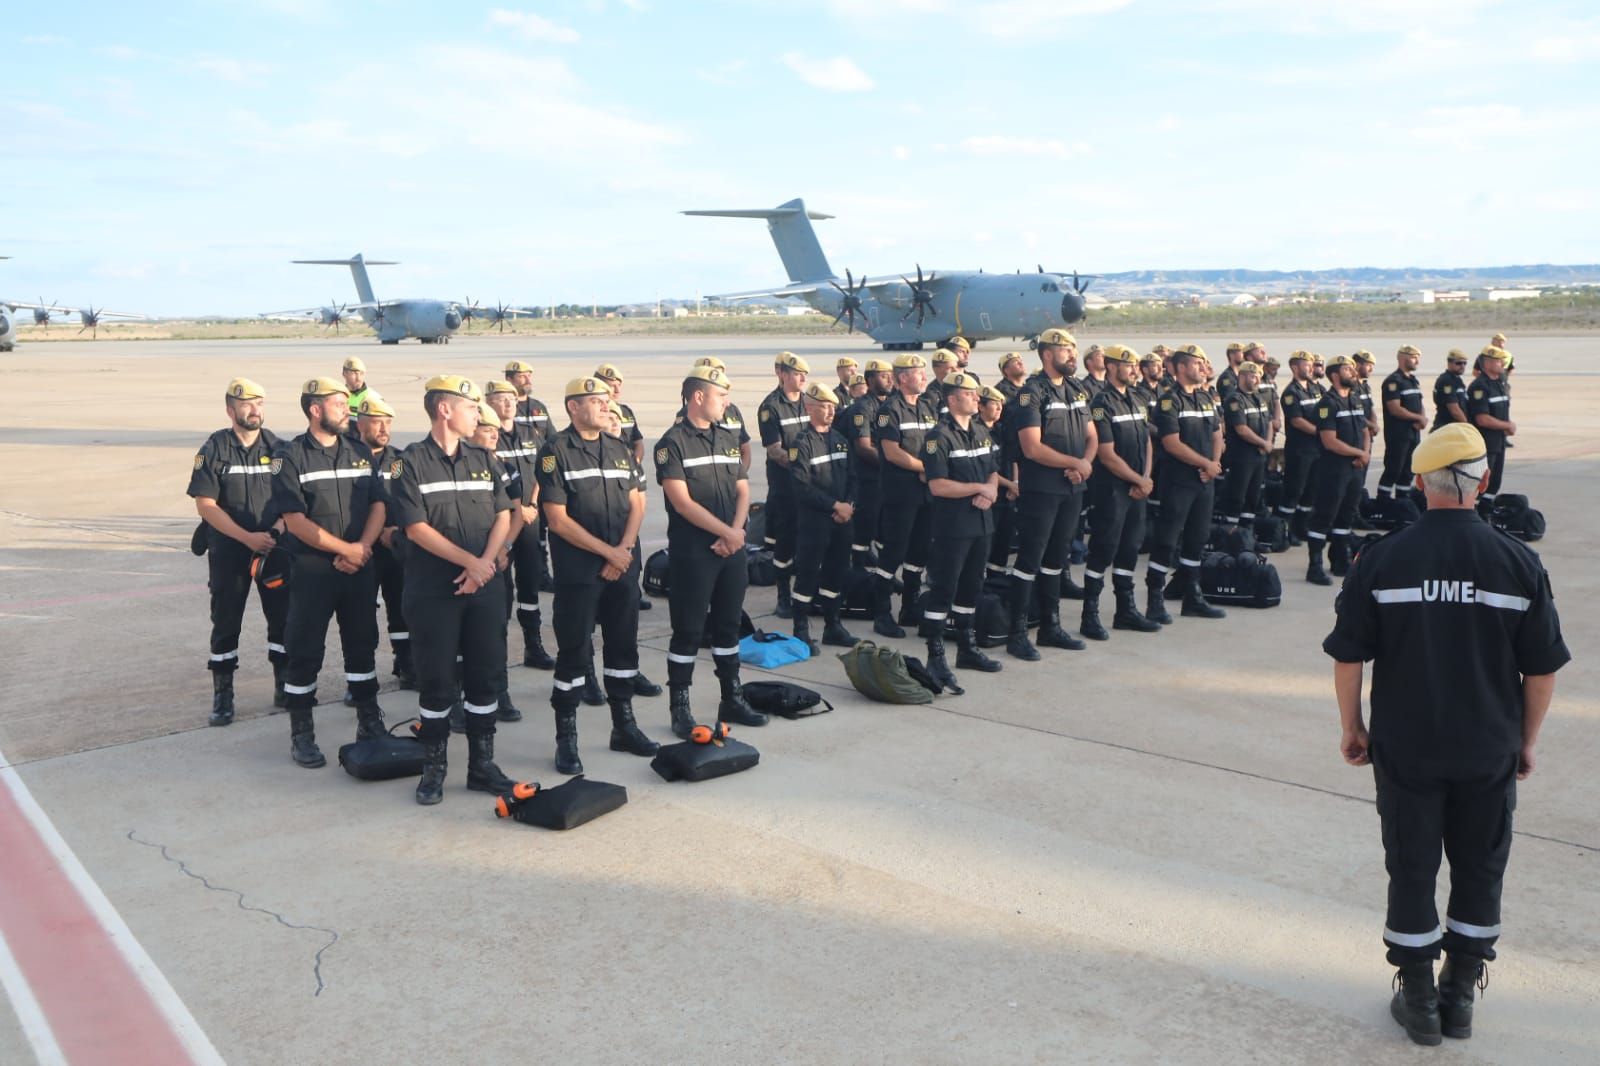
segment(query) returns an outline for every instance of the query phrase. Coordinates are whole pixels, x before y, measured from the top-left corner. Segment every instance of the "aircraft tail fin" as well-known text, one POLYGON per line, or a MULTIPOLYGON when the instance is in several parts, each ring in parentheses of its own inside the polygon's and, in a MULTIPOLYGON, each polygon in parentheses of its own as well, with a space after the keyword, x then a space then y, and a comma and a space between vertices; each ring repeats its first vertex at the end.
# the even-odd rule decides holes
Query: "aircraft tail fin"
POLYGON ((358 253, 349 259, 316 259, 291 261, 297 264, 349 266, 360 301, 364 303, 377 302, 365 267, 372 265, 396 265, 396 261, 366 261, 362 254, 358 253))
POLYGON ((825 280, 834 277, 810 221, 832 218, 834 216, 807 210, 803 200, 797 198, 772 209, 732 209, 683 211, 685 215, 764 219, 790 281, 794 283, 825 280))

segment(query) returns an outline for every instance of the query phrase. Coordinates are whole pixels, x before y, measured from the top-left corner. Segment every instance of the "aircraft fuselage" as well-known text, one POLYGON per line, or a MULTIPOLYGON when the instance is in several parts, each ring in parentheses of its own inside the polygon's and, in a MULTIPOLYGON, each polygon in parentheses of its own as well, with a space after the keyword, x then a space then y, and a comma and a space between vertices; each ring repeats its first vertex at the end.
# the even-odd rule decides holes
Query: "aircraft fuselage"
POLYGON ((463 325, 463 317, 458 306, 454 302, 431 299, 406 299, 390 302, 380 310, 362 307, 358 312, 382 343, 394 343, 407 338, 415 338, 425 343, 446 342, 463 325))
MULTIPOLYGON (((1035 336, 1044 329, 1073 325, 1083 319, 1084 300, 1063 277, 1053 274, 992 274, 972 272, 939 272, 940 288, 933 303, 938 314, 925 314, 920 323, 912 304, 912 288, 901 282, 861 292, 861 304, 866 321, 857 325, 886 348, 914 347, 959 335, 971 340, 1035 336)), ((807 303, 830 317, 839 313, 844 298, 829 285, 805 295, 807 303)))

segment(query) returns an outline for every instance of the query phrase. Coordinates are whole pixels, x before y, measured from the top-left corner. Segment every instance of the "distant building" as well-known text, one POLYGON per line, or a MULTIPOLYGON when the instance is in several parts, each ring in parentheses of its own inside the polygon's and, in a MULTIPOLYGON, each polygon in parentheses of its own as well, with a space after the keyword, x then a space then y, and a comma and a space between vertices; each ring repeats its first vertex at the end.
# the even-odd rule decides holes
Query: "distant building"
POLYGON ((1219 293, 1202 295, 1199 299, 1200 306, 1213 308, 1224 307, 1230 307, 1239 308, 1256 306, 1259 302, 1257 297, 1249 293, 1219 293))
POLYGON ((1416 304, 1431 304, 1435 302, 1435 291, 1430 289, 1404 291, 1400 296, 1401 302, 1416 304))
POLYGON ((1514 289, 1477 288, 1470 290, 1470 300, 1475 301, 1486 301, 1493 302, 1509 300, 1539 298, 1542 294, 1540 290, 1518 288, 1514 289))
POLYGON ((782 313, 788 316, 814 315, 819 313, 814 309, 805 305, 787 305, 782 308, 782 313))

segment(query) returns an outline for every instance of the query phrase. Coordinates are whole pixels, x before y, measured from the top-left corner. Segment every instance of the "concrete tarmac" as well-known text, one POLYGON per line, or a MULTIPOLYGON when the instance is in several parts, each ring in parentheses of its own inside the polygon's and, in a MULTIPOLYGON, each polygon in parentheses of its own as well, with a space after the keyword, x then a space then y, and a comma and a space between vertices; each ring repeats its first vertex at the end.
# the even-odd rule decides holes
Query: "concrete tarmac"
MULTIPOLYGON (((0 749, 229 1063, 508 1062, 555 1055, 572 1062, 1413 1062, 1419 1055, 1387 1015, 1390 975, 1380 940, 1386 884, 1369 772, 1343 765, 1324 637, 1335 592, 1304 585, 1302 551, 1273 556, 1285 583, 1283 605, 1112 641, 964 680, 969 693, 911 709, 872 704, 853 692, 831 652, 781 673, 828 696, 835 713, 740 732, 763 753, 754 771, 702 785, 664 784, 642 760, 606 751, 606 710, 581 711, 582 754, 591 777, 627 786, 627 807, 567 835, 495 820, 489 797, 464 790, 465 746, 456 740, 443 806, 417 808, 411 780, 362 784, 342 774, 332 756, 354 733, 332 632, 316 722, 329 767, 307 772, 288 760, 287 718, 273 714, 260 613, 247 613, 235 726, 208 729, 206 568, 186 550, 196 518, 184 491, 195 448, 225 420, 219 395, 228 377, 247 374, 268 389, 268 425, 285 437, 301 431, 297 384, 361 354, 407 441, 422 433, 421 381, 443 370, 487 380, 512 356, 536 366, 535 393, 558 410, 565 380, 613 361, 651 444, 672 417, 681 372, 698 353, 727 360, 738 405, 753 420, 779 346, 800 352, 830 384, 834 357, 876 353, 854 338, 501 338, 489 334, 438 347, 341 341, 29 344, 0 359, 0 677, 0 749)), ((1600 688, 1592 635, 1599 613, 1593 336, 1514 337, 1516 442, 1505 482, 1547 513, 1551 534, 1536 546, 1550 569, 1574 662, 1561 673, 1536 772, 1520 789, 1500 953, 1471 1041, 1438 1052, 1481 1062, 1600 1062, 1600 892, 1593 869, 1600 856, 1600 688)), ((514 667, 511 690, 527 720, 499 728, 499 762, 511 775, 555 784, 548 674, 514 667)), ((1378 352, 1380 379, 1400 342, 1419 344, 1429 386, 1450 346, 1478 349, 1481 338, 1262 337, 1280 360, 1292 349, 1378 352)), ((665 683, 666 603, 641 616, 642 668, 665 683)), ((17 1017, 0 1006, 0 1063, 31 1060, 17 1017)), ((415 694, 393 691, 386 640, 378 660, 390 722, 415 713, 415 694)), ((645 731, 668 740, 666 697, 635 702, 645 731)), ((696 670, 695 703, 710 715, 717 686, 707 660, 696 670)), ((987 382, 1007 344, 983 343, 972 365, 987 382)), ((664 541, 665 512, 652 490, 646 545, 664 541)), ((751 589, 750 614, 771 629, 772 590, 751 589)), ((1080 341, 1156 343, 1083 330, 1080 341)), ((1198 341, 1219 360, 1228 338, 1170 338, 1198 341)))

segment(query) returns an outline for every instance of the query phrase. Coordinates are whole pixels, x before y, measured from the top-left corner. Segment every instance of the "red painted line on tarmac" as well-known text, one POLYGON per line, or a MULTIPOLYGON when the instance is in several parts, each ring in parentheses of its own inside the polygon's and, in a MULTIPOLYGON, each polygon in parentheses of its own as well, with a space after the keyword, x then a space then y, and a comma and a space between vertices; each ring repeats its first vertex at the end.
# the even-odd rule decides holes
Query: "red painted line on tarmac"
POLYGON ((6 781, 0 784, 0 930, 68 1062, 77 1063, 181 1064, 194 1061, 130 965, 28 820, 6 781))
POLYGON ((207 585, 203 583, 162 586, 128 592, 87 594, 79 596, 21 602, 0 600, 0 612, 39 609, 97 603, 118 602, 207 589, 207 585))

